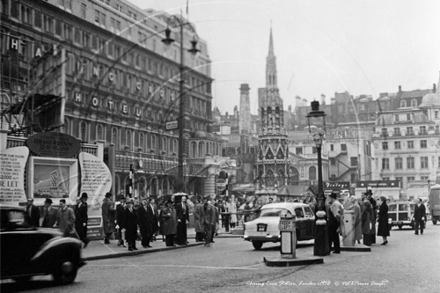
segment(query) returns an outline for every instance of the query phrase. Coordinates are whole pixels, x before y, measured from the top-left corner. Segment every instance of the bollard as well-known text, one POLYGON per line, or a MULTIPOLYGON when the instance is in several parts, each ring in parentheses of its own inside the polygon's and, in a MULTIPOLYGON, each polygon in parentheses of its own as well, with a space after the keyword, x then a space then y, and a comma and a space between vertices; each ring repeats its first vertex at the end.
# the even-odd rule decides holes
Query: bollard
POLYGON ((355 242, 355 237, 354 216, 354 211, 352 210, 345 210, 344 213, 344 220, 345 233, 343 236, 343 245, 346 246, 354 246, 355 242))
POLYGON ((296 216, 291 214, 289 211, 285 213, 280 215, 279 229, 281 236, 281 249, 280 247, 281 258, 296 258, 296 216))

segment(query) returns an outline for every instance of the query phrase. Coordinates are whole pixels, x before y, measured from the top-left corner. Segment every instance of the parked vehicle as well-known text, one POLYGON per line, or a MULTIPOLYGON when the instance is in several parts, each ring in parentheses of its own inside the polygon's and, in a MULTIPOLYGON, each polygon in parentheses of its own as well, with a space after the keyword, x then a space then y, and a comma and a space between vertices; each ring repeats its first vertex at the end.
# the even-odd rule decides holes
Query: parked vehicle
POLYGON ((433 224, 436 225, 437 222, 440 221, 440 184, 436 184, 430 188, 429 197, 429 211, 431 215, 431 219, 433 224))
POLYGON ((244 223, 244 240, 252 242, 253 247, 257 250, 261 249, 262 245, 266 242, 271 242, 275 243, 281 241, 279 227, 280 215, 284 211, 289 211, 292 215, 296 215, 296 233, 297 241, 314 239, 315 229, 315 217, 313 212, 307 204, 301 203, 294 203, 285 202, 281 203, 275 203, 264 205, 261 210, 260 216, 252 221, 244 223))
POLYGON ((52 274, 55 281, 60 284, 67 284, 72 283, 75 279, 79 268, 85 264, 81 256, 82 243, 78 239, 65 237, 57 229, 43 228, 36 228, 29 225, 25 222, 24 209, 16 206, 0 205, 0 213, 1 219, 0 232, 1 246, 0 265, 0 274, 1 279, 13 279, 17 281, 28 281, 32 276, 52 274))
POLYGON ((414 228, 413 214, 414 214, 415 203, 407 201, 400 201, 394 202, 387 203, 388 207, 388 218, 392 221, 389 221, 390 225, 390 229, 395 226, 401 229, 405 226, 409 226, 414 228))

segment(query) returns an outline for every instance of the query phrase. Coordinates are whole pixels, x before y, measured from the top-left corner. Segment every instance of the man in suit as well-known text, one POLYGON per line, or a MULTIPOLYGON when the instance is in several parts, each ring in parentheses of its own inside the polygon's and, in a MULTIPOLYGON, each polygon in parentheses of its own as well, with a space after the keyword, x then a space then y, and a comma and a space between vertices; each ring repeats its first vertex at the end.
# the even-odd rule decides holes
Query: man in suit
POLYGON ((88 197, 87 193, 83 192, 81 196, 79 201, 75 208, 75 218, 76 216, 75 224, 75 228, 81 241, 84 243, 84 248, 86 248, 89 242, 87 235, 88 210, 88 208, 87 201, 88 197))
POLYGON ((339 229, 342 222, 343 208, 341 203, 337 199, 337 194, 332 192, 329 196, 329 201, 330 207, 328 213, 328 222, 327 226, 328 230, 329 245, 332 250, 332 243, 334 249, 333 253, 339 254, 341 250, 340 247, 340 242, 338 229, 339 229))
POLYGON ((182 197, 181 200, 176 202, 175 206, 177 218, 177 244, 180 245, 187 245, 187 225, 189 221, 189 213, 188 206, 186 202, 186 197, 182 197))
POLYGON ((141 235, 142 239, 141 244, 143 248, 151 247, 150 244, 150 240, 152 232, 152 220, 151 215, 148 211, 149 204, 149 200, 147 199, 143 199, 142 201, 142 205, 138 208, 137 213, 137 218, 141 235))
POLYGON ((417 202, 414 210, 415 234, 418 235, 418 231, 420 226, 420 233, 423 234, 424 226, 426 218, 426 209, 424 204, 423 203, 421 198, 419 198, 417 202))
POLYGON ((48 197, 45 201, 45 203, 43 209, 43 218, 42 227, 51 228, 53 228, 56 221, 57 216, 58 212, 57 209, 52 206, 52 200, 49 198, 48 197))
POLYGON ((148 198, 148 207, 147 212, 151 219, 152 227, 152 231, 150 239, 150 241, 155 241, 157 232, 158 232, 159 226, 158 221, 159 223, 158 209, 155 203, 155 202, 154 198, 148 198))
POLYGON ((37 227, 41 226, 39 225, 40 217, 40 213, 39 208, 34 205, 33 204, 34 200, 31 198, 30 197, 27 201, 26 211, 25 218, 26 222, 31 226, 37 227))
POLYGON ((197 206, 195 212, 195 219, 203 226, 205 235, 204 237, 205 241, 205 245, 206 247, 210 247, 211 238, 212 230, 212 226, 215 225, 215 220, 216 222, 214 208, 212 205, 208 204, 209 196, 205 196, 203 202, 203 204, 197 206))
POLYGON ((136 212, 134 208, 134 202, 132 198, 128 198, 127 201, 127 205, 125 213, 125 234, 126 240, 128 244, 128 249, 129 251, 138 250, 136 247, 137 231, 137 217, 136 212))

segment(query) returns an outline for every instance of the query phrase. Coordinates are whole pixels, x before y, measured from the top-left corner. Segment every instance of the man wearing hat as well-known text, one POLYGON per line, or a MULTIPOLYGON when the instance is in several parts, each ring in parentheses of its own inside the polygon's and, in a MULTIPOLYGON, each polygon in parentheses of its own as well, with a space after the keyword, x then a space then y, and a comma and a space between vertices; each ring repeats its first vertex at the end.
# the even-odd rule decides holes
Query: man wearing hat
POLYGON ((118 231, 117 235, 118 241, 118 246, 120 246, 127 247, 124 243, 124 239, 125 237, 123 232, 123 228, 125 233, 125 228, 126 208, 126 201, 125 197, 121 194, 118 196, 118 200, 116 203, 116 217, 115 222, 117 231, 118 231))
POLYGON ((209 195, 208 195, 204 197, 203 204, 197 206, 195 212, 194 217, 195 215, 195 220, 204 228, 205 236, 204 234, 205 241, 205 245, 206 247, 210 247, 212 232, 213 234, 212 228, 216 223, 215 213, 214 208, 211 204, 208 204, 208 200, 210 199, 209 195))
POLYGON ((56 221, 57 215, 57 209, 52 206, 52 201, 50 198, 46 198, 45 202, 44 203, 43 214, 43 218, 42 227, 50 228, 54 228, 53 227, 56 221))
POLYGON ((337 194, 332 192, 329 197, 330 208, 328 214, 328 229, 329 245, 332 251, 332 243, 333 245, 334 253, 340 253, 340 242, 338 230, 342 222, 343 208, 341 203, 337 199, 337 194))
POLYGON ((132 198, 128 198, 126 202, 127 208, 126 206, 125 217, 125 237, 128 245, 128 249, 129 251, 138 250, 136 247, 137 231, 137 217, 136 212, 134 208, 134 201, 132 198))
POLYGON ((87 235, 88 210, 88 208, 87 201, 88 197, 87 193, 83 192, 81 196, 79 201, 75 208, 75 228, 81 241, 84 243, 84 248, 86 248, 89 242, 87 235))
POLYGON ((38 207, 37 207, 33 204, 34 200, 32 198, 28 198, 27 202, 26 209, 25 219, 28 224, 35 227, 39 227, 40 216, 40 212, 38 207))

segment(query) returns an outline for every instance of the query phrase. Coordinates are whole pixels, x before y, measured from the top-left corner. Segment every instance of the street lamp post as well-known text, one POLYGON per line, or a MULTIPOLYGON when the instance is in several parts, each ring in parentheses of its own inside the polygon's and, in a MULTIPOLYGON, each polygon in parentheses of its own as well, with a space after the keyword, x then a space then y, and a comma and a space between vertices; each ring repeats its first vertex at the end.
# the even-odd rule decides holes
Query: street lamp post
POLYGON ((326 114, 322 111, 319 110, 319 102, 314 100, 311 104, 312 111, 306 116, 308 121, 309 131, 313 136, 317 151, 318 161, 318 183, 317 206, 318 210, 316 214, 317 218, 315 227, 314 254, 316 256, 324 256, 328 255, 330 251, 328 239, 327 225, 325 207, 325 199, 323 187, 322 168, 322 157, 321 155, 322 145, 325 133, 325 118, 326 114), (312 130, 312 126, 318 126, 316 130, 312 130))
MULTIPOLYGON (((184 55, 183 34, 184 32, 183 27, 186 25, 192 25, 188 22, 183 22, 183 20, 173 15, 168 21, 173 18, 178 22, 178 26, 180 29, 180 56, 179 73, 180 77, 179 82, 179 112, 178 125, 179 129, 178 160, 178 177, 177 175, 178 183, 178 192, 182 191, 182 188, 184 188, 184 168, 183 164, 184 144, 184 104, 185 101, 184 96, 184 81, 185 83, 184 74, 185 67, 184 62, 184 55)), ((165 32, 165 38, 161 41, 166 45, 171 45, 175 40, 170 37, 171 31, 168 26, 165 32)), ((197 43, 196 38, 191 41, 191 48, 187 51, 194 55, 199 51, 196 47, 197 43)))

